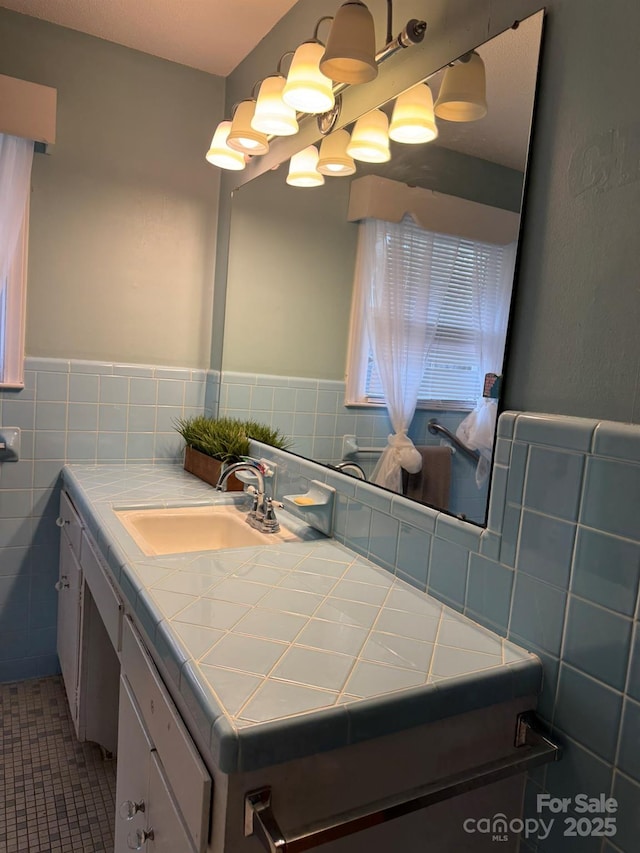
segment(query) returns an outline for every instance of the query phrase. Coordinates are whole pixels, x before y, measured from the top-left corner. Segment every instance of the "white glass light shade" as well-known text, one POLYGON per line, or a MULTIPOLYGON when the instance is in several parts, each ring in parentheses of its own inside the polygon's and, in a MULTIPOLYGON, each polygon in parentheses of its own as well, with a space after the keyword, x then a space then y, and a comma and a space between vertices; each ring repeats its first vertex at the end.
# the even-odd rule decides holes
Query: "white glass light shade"
POLYGON ((312 145, 293 155, 290 160, 289 172, 286 181, 286 183, 292 186, 303 187, 312 187, 324 184, 324 177, 317 171, 318 159, 318 150, 312 145))
POLYGON ((377 76, 378 70, 375 58, 375 29, 373 17, 366 6, 359 0, 348 0, 338 10, 332 23, 323 57, 320 62, 320 70, 332 80, 349 84, 360 84, 372 80, 377 76))
POLYGON ((432 92, 426 83, 420 83, 403 93, 396 99, 389 128, 389 137, 396 142, 412 144, 425 143, 433 140, 439 135, 434 116, 432 92))
POLYGON ((299 46, 295 52, 283 91, 282 98, 287 105, 301 112, 313 114, 323 113, 331 109, 335 102, 331 80, 322 73, 319 68, 319 63, 325 49, 320 43, 308 42, 299 46))
POLYGON ((436 117, 450 121, 465 122, 473 121, 483 118, 487 113, 485 68, 481 57, 475 53, 470 53, 468 62, 460 61, 447 68, 434 109, 436 117))
POLYGON ((223 121, 216 128, 211 144, 210 148, 206 155, 206 160, 212 164, 224 169, 233 170, 241 170, 245 168, 245 158, 243 154, 228 147, 226 143, 231 126, 231 121, 223 121))
POLYGON ((390 152, 388 130, 389 125, 387 115, 381 110, 377 109, 371 111, 360 118, 355 124, 347 150, 347 154, 357 160, 376 163, 387 162, 391 157, 390 152))
POLYGON ((355 173, 356 169, 354 160, 348 155, 346 150, 350 140, 349 133, 345 130, 338 130, 323 139, 320 148, 317 170, 322 174, 328 176, 346 176, 355 173))
POLYGON ((235 111, 227 141, 227 145, 235 150, 252 155, 262 155, 267 153, 269 149, 269 144, 265 134, 253 129, 251 125, 257 103, 253 100, 246 100, 239 103, 235 111))
POLYGON ((256 104, 254 115, 251 121, 251 127, 261 133, 277 136, 284 136, 295 135, 299 130, 295 109, 287 105, 282 99, 282 94, 286 81, 283 76, 269 76, 261 83, 256 104))

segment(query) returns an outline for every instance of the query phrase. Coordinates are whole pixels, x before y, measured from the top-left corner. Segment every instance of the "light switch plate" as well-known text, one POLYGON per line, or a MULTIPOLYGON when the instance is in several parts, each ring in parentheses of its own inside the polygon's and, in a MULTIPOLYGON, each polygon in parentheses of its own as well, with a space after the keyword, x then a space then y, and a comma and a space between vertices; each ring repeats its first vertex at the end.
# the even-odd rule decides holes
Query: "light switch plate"
POLYGON ((16 462, 19 460, 20 448, 20 439, 21 433, 20 428, 14 427, 0 427, 0 463, 7 462, 16 462))

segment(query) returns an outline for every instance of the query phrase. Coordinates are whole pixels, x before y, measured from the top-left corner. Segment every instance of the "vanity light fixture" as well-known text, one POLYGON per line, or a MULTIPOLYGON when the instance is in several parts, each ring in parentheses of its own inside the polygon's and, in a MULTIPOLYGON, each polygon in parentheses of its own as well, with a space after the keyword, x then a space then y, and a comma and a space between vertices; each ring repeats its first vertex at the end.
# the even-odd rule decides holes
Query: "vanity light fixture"
POLYGON ((207 161, 213 165, 229 170, 241 170, 245 168, 246 163, 244 154, 227 146, 227 140, 231 127, 231 121, 223 121, 216 128, 209 150, 205 156, 207 161))
POLYGON ((332 81, 320 71, 319 64, 324 52, 324 47, 319 41, 310 41, 304 43, 297 48, 293 57, 282 95, 283 101, 289 106, 303 113, 322 114, 332 109, 335 101, 332 81))
POLYGON ((355 173, 356 167, 354 160, 346 151, 350 141, 349 133, 345 130, 340 129, 325 137, 321 142, 317 171, 326 176, 347 176, 355 173))
POLYGON ((433 98, 430 88, 426 83, 420 83, 398 96, 395 103, 389 128, 389 137, 396 142, 411 144, 427 143, 435 139, 438 133, 434 115, 433 98))
POLYGON ((380 163, 389 161, 391 157, 389 141, 389 121, 387 116, 381 109, 375 109, 366 114, 356 121, 346 152, 355 160, 372 163, 380 163))
POLYGON ((320 62, 320 71, 334 81, 353 85, 371 81, 377 76, 378 70, 375 55, 375 29, 373 17, 365 4, 360 0, 347 0, 338 10, 332 23, 325 50, 320 62))
POLYGON ((486 77, 484 64, 482 59, 474 50, 461 57, 446 69, 434 110, 437 117, 448 121, 465 122, 475 121, 484 117, 487 113, 486 90, 486 77))
MULTIPOLYGON (((378 66, 400 51, 423 41, 427 26, 425 21, 410 19, 396 38, 392 37, 392 0, 387 0, 387 43, 375 54, 375 34, 372 16, 362 0, 345 0, 335 16, 324 16, 317 21, 312 38, 299 46, 296 51, 288 51, 281 57, 276 73, 262 80, 257 99, 254 90, 251 98, 240 102, 235 112, 230 133, 228 128, 229 122, 222 122, 218 129, 225 127, 224 148, 216 155, 213 145, 207 155, 208 161, 223 168, 234 169, 244 168, 239 159, 227 156, 230 149, 251 156, 267 153, 270 137, 295 135, 299 128, 296 112, 316 115, 320 132, 324 136, 330 133, 339 116, 340 100, 339 95, 347 86, 371 80, 377 75, 378 66), (319 26, 325 21, 333 21, 326 48, 318 37, 319 26), (293 57, 286 80, 281 71, 282 60, 289 55, 293 57)), ((380 158, 369 162, 383 162, 389 159, 388 138, 385 145, 379 145, 375 156, 380 158)), ((352 166, 342 164, 342 175, 352 166)), ((330 174, 341 174, 335 170, 330 174)))
POLYGON ((254 115, 251 121, 251 127, 255 130, 268 135, 277 136, 287 136, 294 135, 298 132, 299 128, 296 116, 296 110, 285 103, 282 98, 282 93, 287 79, 279 74, 264 79, 260 86, 254 115))
POLYGON ((244 154, 255 155, 262 155, 267 153, 269 149, 269 144, 266 134, 256 130, 251 126, 256 107, 256 100, 248 99, 239 103, 236 107, 227 140, 227 146, 244 154))
POLYGON ((286 179, 286 183, 292 186, 299 187, 314 187, 324 184, 324 176, 317 170, 319 157, 318 150, 312 145, 291 156, 288 175, 286 179))

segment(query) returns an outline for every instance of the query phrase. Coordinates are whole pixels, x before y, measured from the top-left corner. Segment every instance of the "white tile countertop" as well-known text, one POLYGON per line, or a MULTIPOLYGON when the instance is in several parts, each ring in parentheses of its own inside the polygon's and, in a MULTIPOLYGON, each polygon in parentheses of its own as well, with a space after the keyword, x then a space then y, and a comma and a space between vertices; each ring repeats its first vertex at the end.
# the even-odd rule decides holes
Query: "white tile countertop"
MULTIPOLYGON (((113 511, 124 506, 186 506, 224 501, 226 497, 174 465, 66 465, 62 475, 123 595, 149 638, 152 654, 173 678, 172 689, 181 694, 222 772, 248 770, 347 745, 515 698, 539 692, 543 670, 538 658, 503 639, 331 539, 324 538, 262 546, 145 557, 113 511)), ((279 512, 288 523, 301 524, 279 512)))

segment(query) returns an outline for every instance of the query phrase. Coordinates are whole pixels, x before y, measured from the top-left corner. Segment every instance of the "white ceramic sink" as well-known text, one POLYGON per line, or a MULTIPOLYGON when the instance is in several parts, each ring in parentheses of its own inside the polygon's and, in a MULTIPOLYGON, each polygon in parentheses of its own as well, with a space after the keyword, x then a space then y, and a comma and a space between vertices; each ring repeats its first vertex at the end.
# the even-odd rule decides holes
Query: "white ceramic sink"
POLYGON ((246 524, 247 512, 232 503, 206 506, 167 508, 149 508, 116 510, 115 514, 145 555, 159 555, 194 551, 239 548, 288 541, 299 541, 299 537, 282 526, 278 533, 264 534, 246 524))

